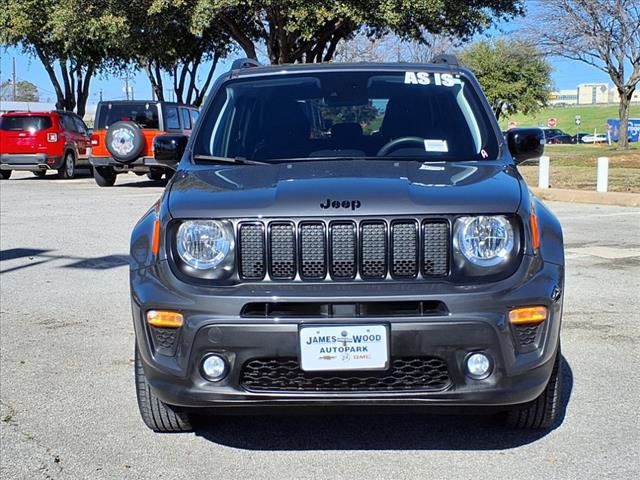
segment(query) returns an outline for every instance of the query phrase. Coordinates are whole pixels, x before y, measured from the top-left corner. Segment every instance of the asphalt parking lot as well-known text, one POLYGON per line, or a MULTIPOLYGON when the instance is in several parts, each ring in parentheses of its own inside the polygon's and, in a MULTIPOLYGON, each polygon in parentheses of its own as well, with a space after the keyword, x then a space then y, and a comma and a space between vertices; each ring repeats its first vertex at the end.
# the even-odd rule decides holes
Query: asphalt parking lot
POLYGON ((148 431, 138 416, 133 383, 133 336, 128 291, 128 236, 137 219, 160 195, 163 187, 131 174, 119 177, 114 188, 98 188, 90 176, 68 181, 17 174, 0 184, 0 311, 0 387, 1 477, 7 479, 164 478, 169 479, 232 478, 318 479, 439 478, 511 479, 546 478, 570 479, 637 478, 640 471, 640 348, 640 209, 576 204, 550 203, 564 227, 567 250, 567 272, 563 337, 565 383, 562 419, 554 430, 534 433, 497 428, 489 418, 422 415, 350 415, 332 416, 218 417, 189 434, 163 435, 148 431))

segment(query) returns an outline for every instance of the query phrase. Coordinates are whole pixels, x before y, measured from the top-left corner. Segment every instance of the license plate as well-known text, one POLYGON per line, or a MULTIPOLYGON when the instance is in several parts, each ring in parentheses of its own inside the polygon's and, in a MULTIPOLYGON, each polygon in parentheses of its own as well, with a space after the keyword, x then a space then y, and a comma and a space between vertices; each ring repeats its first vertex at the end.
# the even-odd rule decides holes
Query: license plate
POLYGON ((388 330, 387 325, 344 325, 322 326, 302 326, 299 331, 300 347, 300 362, 302 370, 307 371, 365 370, 385 370, 388 366, 389 353, 388 340, 388 330))

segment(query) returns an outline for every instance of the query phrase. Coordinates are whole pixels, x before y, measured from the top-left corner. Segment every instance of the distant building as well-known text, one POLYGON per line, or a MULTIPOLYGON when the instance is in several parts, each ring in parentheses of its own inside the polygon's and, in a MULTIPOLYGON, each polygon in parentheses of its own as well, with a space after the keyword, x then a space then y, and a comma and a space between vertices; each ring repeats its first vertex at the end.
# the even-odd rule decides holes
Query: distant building
POLYGON ((577 89, 566 89, 556 92, 552 92, 549 97, 549 105, 574 105, 578 103, 578 93, 577 89))
MULTIPOLYGON (((619 95, 615 87, 611 87, 605 83, 586 83, 578 85, 576 89, 569 89, 552 92, 549 97, 549 105, 594 105, 615 104, 619 104, 619 95)), ((632 103, 640 103, 640 90, 636 90, 632 98, 632 103)))
MULTIPOLYGON (((610 89, 609 94, 609 102, 612 103, 618 104, 620 100, 620 97, 618 92, 616 88, 614 87, 610 89)), ((631 100, 632 103, 640 103, 640 90, 636 89, 633 94, 631 100)))
POLYGON ((582 105, 593 104, 605 104, 609 103, 609 88, 607 84, 601 83, 596 83, 592 84, 579 84, 577 88, 578 100, 578 104, 582 105))

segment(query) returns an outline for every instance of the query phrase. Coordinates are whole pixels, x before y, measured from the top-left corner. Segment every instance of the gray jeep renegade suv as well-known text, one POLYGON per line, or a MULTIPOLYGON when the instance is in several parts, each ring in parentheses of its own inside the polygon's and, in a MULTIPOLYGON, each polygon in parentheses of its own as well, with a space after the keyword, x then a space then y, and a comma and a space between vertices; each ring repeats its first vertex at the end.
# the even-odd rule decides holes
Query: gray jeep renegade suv
POLYGON ((135 359, 138 402, 144 423, 157 432, 190 430, 193 412, 222 412, 239 408, 396 406, 495 412, 511 426, 534 428, 553 427, 558 412, 561 381, 560 329, 564 278, 563 234, 556 218, 528 189, 515 165, 541 155, 545 137, 539 129, 513 129, 504 138, 474 76, 447 56, 428 64, 339 64, 260 67, 246 60, 221 77, 213 88, 190 140, 178 135, 157 136, 154 153, 158 162, 181 163, 159 202, 137 224, 131 238, 131 295, 136 338, 135 359))

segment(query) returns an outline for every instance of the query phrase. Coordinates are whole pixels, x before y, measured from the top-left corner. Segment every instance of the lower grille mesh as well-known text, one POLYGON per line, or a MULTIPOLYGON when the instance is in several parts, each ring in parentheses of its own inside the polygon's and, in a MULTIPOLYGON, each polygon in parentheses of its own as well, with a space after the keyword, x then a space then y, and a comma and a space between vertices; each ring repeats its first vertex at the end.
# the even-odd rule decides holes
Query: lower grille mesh
POLYGON ((297 359, 291 358, 254 359, 245 363, 241 374, 240 385, 247 390, 255 391, 337 392, 380 391, 441 390, 447 387, 451 382, 445 361, 435 357, 400 357, 392 359, 390 369, 382 372, 369 371, 329 372, 306 372, 301 369, 297 359))

